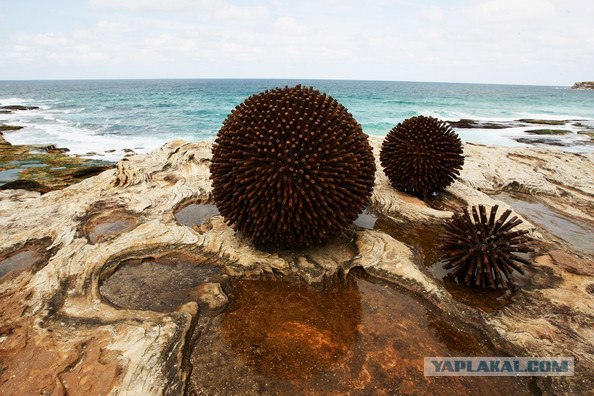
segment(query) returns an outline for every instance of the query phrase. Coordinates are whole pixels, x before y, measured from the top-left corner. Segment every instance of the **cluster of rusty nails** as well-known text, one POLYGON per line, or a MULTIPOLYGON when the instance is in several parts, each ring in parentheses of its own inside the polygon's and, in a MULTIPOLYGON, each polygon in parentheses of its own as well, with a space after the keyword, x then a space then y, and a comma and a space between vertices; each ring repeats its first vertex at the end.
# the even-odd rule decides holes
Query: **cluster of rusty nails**
POLYGON ((333 98, 311 88, 298 87, 277 88, 250 97, 233 111, 225 121, 215 141, 211 169, 214 199, 220 212, 228 222, 258 245, 285 248, 298 248, 321 244, 343 231, 365 208, 374 185, 375 161, 367 136, 349 112, 333 98))
POLYGON ((402 191, 426 198, 433 193, 442 191, 457 178, 464 163, 462 143, 449 124, 432 117, 422 116, 416 116, 408 119, 399 124, 390 131, 383 142, 380 154, 380 160, 385 173, 393 186, 402 191))
POLYGON ((488 217, 486 208, 482 205, 471 207, 472 216, 466 208, 462 214, 456 214, 444 224, 443 247, 448 253, 443 268, 451 270, 450 275, 457 278, 459 282, 468 285, 497 288, 508 286, 513 280, 512 272, 515 270, 524 275, 523 265, 530 265, 529 261, 515 253, 528 253, 533 250, 526 244, 531 239, 526 236, 528 230, 520 230, 514 231, 512 229, 523 222, 516 216, 509 218, 513 211, 507 210, 497 219, 498 205, 492 206, 488 217))

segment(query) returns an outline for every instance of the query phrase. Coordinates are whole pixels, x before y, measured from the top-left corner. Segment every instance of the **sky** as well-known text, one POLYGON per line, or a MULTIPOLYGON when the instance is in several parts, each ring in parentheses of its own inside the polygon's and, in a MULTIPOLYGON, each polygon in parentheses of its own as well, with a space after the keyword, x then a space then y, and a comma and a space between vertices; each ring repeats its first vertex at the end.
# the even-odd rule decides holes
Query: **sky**
POLYGON ((549 85, 569 86, 575 81, 594 80, 594 0, 580 0, 296 0, 253 1, 243 0, 28 0, 0 1, 0 39, 0 80, 41 79, 178 78, 269 78, 425 81, 549 85))

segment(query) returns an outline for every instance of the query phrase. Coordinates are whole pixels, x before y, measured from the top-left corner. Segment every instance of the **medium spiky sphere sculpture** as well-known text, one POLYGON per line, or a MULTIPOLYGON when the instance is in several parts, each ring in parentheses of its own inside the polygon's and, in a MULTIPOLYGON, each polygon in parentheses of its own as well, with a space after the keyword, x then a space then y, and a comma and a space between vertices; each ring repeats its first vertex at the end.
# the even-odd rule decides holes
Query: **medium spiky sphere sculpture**
POLYGON ((276 88, 250 97, 232 111, 223 124, 213 146, 211 173, 215 203, 227 222, 262 247, 298 248, 320 244, 337 235, 350 225, 365 208, 374 184, 375 162, 367 136, 349 112, 333 98, 311 88, 304 88, 298 85, 292 88, 276 88))
POLYGON ((472 217, 466 208, 462 214, 458 213, 445 223, 445 233, 442 238, 445 262, 442 268, 451 269, 450 275, 456 278, 458 282, 467 285, 496 288, 509 286, 513 280, 512 274, 514 270, 524 274, 523 266, 532 263, 514 253, 527 253, 533 251, 527 244, 531 239, 525 236, 529 231, 525 230, 511 230, 522 222, 516 215, 508 220, 512 212, 508 209, 497 219, 498 205, 492 206, 488 218, 486 208, 482 205, 471 207, 472 217))
POLYGON ((426 198, 432 193, 442 191, 457 178, 464 162, 462 145, 460 139, 450 126, 445 122, 432 117, 422 116, 415 116, 404 121, 391 130, 384 140, 380 153, 380 160, 385 173, 394 187, 402 191, 426 198))

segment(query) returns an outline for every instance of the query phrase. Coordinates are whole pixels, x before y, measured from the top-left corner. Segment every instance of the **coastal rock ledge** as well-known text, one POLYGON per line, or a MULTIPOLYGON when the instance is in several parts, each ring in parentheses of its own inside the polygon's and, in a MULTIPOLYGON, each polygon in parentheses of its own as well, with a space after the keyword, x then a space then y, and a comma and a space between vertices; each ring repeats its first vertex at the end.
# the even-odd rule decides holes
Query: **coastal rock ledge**
POLYGON ((591 81, 587 82, 575 82, 573 86, 572 85, 572 89, 583 90, 594 90, 594 81, 591 81))
MULTIPOLYGON (((433 318, 442 318, 449 328, 468 328, 500 356, 575 356, 576 376, 529 379, 534 394, 584 394, 594 389, 594 331, 594 290, 592 253, 578 249, 526 220, 522 225, 538 241, 534 266, 520 280, 522 287, 494 295, 460 288, 445 279, 438 265, 429 264, 423 247, 408 238, 421 228, 423 239, 439 232, 441 223, 462 206, 480 204, 510 206, 489 196, 503 191, 523 194, 589 228, 594 224, 594 156, 539 149, 509 148, 465 144, 466 162, 460 178, 439 198, 429 203, 393 190, 377 162, 376 186, 368 208, 378 219, 375 227, 354 226, 327 246, 299 251, 261 251, 233 231, 213 209, 190 227, 178 220, 181 209, 186 213, 212 203, 210 175, 211 143, 173 141, 151 154, 126 157, 114 168, 61 190, 41 194, 22 190, 0 190, 0 387, 3 394, 18 395, 41 394, 133 394, 137 395, 194 394, 193 375, 210 370, 190 357, 196 340, 203 336, 209 315, 217 317, 235 297, 226 284, 236 279, 255 279, 281 277, 305 284, 321 284, 342 279, 350 272, 364 271, 369 277, 394 287, 384 289, 404 292, 433 318), (412 230, 399 235, 398 229, 412 230)), ((411 334, 410 340, 396 340, 361 364, 386 372, 398 366, 416 375, 416 386, 443 386, 444 382, 423 380, 423 361, 397 352, 424 346, 411 334)), ((417 394, 411 382, 402 382, 402 389, 383 387, 370 378, 372 388, 381 393, 417 394)), ((464 341, 445 337, 444 345, 465 344, 464 349, 454 349, 461 356, 476 351, 464 341)), ((406 313, 389 320, 408 329, 406 313)), ((483 387, 454 388, 482 395, 483 387)), ((381 139, 371 138, 377 161, 381 139)))

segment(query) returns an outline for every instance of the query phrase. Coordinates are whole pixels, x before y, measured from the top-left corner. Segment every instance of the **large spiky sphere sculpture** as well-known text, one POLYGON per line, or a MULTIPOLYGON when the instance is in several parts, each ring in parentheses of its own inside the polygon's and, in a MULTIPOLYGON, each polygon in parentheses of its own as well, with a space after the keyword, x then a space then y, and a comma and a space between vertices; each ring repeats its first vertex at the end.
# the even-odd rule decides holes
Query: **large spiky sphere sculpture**
POLYGON ((394 187, 402 191, 426 198, 431 194, 443 190, 457 178, 464 162, 462 145, 460 140, 449 124, 432 117, 422 116, 415 116, 400 123, 389 132, 384 141, 380 153, 380 160, 385 173, 394 187))
POLYGON ((297 248, 320 244, 337 235, 350 225, 365 208, 374 184, 375 164, 370 144, 361 127, 344 107, 331 97, 316 90, 299 86, 278 88, 251 96, 233 110, 223 124, 213 146, 211 173, 215 203, 227 222, 262 247, 297 248))
POLYGON ((513 280, 512 274, 515 270, 524 275, 523 266, 531 264, 529 260, 519 256, 515 253, 527 253, 533 251, 527 244, 531 239, 525 236, 529 231, 523 230, 513 231, 513 228, 523 222, 516 216, 508 219, 512 212, 508 209, 497 219, 498 205, 492 206, 488 217, 486 208, 482 205, 471 207, 472 217, 467 209, 460 213, 455 214, 450 220, 445 223, 445 233, 442 238, 445 262, 443 268, 451 270, 450 275, 456 278, 460 284, 497 288, 509 286, 513 280))

